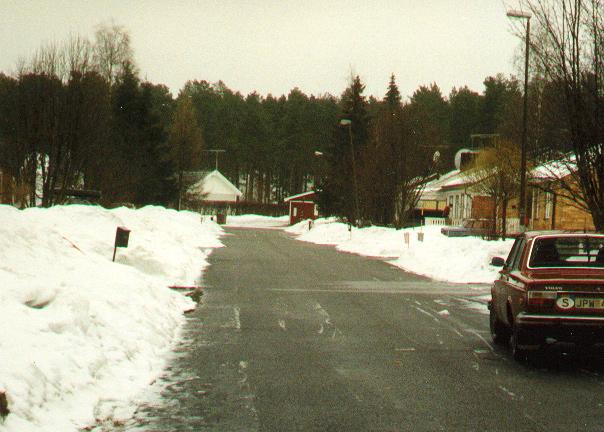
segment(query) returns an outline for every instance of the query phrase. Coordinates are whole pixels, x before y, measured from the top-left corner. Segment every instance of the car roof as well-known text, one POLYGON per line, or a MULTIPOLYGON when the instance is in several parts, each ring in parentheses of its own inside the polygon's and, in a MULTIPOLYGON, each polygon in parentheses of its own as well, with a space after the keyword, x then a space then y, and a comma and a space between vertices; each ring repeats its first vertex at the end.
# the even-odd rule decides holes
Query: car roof
POLYGON ((543 236, 571 237, 580 235, 589 236, 604 236, 604 233, 594 232, 574 231, 552 230, 545 230, 541 231, 528 231, 523 234, 528 239, 532 239, 536 237, 543 236))

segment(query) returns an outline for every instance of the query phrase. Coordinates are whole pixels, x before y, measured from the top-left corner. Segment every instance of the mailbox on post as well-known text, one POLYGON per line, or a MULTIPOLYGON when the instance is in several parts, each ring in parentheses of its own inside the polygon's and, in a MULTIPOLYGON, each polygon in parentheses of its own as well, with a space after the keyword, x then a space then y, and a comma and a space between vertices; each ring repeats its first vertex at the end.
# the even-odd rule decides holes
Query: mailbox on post
POLYGON ((117 227, 115 239, 113 258, 113 261, 115 261, 116 251, 118 247, 120 247, 127 248, 129 239, 130 230, 124 227, 117 227))

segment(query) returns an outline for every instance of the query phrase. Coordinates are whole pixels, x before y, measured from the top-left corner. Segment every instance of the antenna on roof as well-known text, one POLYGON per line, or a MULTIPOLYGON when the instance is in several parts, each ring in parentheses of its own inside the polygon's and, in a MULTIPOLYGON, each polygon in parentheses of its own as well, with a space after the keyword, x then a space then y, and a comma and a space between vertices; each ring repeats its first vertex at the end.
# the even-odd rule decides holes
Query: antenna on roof
POLYGON ((218 154, 221 153, 225 153, 226 151, 227 150, 219 149, 210 149, 208 150, 202 150, 205 152, 211 152, 215 153, 215 170, 218 170, 218 154))

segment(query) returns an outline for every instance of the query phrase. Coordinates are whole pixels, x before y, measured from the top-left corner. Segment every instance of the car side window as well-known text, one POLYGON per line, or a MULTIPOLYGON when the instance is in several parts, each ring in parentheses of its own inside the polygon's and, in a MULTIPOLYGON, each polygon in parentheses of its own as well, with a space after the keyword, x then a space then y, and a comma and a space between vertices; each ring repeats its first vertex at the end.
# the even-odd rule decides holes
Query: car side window
POLYGON ((526 243, 527 243, 525 238, 521 238, 523 239, 519 239, 518 248, 512 264, 511 266, 511 270, 514 271, 519 270, 521 260, 526 243))
POLYGON ((514 243, 506 260, 505 264, 505 268, 510 269, 511 269, 515 259, 516 255, 518 255, 519 245, 520 244, 522 240, 521 238, 517 238, 514 243))

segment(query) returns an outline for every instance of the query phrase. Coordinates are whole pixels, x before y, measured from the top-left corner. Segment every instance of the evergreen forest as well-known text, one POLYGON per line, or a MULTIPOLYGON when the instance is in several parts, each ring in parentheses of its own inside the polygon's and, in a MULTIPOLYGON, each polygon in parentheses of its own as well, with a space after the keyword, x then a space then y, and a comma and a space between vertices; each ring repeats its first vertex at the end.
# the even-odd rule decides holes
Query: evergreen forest
MULTIPOLYGON (((285 197, 310 190, 318 190, 322 213, 357 222, 401 226, 409 223, 417 198, 418 184, 454 168, 454 156, 459 149, 491 146, 500 138, 519 146, 522 131, 523 83, 513 76, 486 76, 480 93, 461 84, 445 95, 436 83, 423 84, 409 96, 400 95, 395 75, 384 77, 385 98, 379 99, 367 94, 361 76, 352 75, 340 94, 309 95, 297 87, 283 95, 242 94, 229 88, 227 83, 192 79, 175 96, 163 84, 147 82, 135 63, 128 30, 114 24, 99 26, 92 40, 75 35, 62 43, 42 46, 31 58, 22 60, 13 75, 0 72, 0 170, 10 176, 15 205, 20 207, 63 204, 72 188, 101 191, 101 204, 108 207, 126 204, 179 207, 187 186, 185 174, 214 169, 217 159, 219 170, 244 193, 244 201, 268 204, 282 202, 285 197), (210 150, 224 150, 217 158, 210 150)), ((535 59, 528 87, 528 158, 532 165, 572 149, 574 125, 568 115, 565 83, 553 76, 535 59)))

